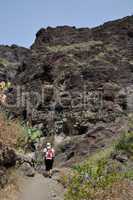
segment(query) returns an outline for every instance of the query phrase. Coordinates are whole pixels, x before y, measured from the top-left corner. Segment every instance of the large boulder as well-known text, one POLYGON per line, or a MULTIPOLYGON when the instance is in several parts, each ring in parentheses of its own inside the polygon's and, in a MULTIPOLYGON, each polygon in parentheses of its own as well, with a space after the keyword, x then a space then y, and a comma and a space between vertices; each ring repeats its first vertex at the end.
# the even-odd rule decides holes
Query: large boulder
POLYGON ((0 166, 3 166, 7 168, 10 167, 15 166, 17 158, 16 154, 14 150, 9 148, 1 143, 0 144, 0 166))
POLYGON ((0 142, 0 188, 3 188, 8 182, 7 170, 10 166, 11 167, 15 166, 17 158, 16 155, 15 151, 12 149, 11 149, 4 145, 0 142))
POLYGON ((24 175, 30 177, 34 177, 35 175, 35 171, 33 167, 28 163, 24 162, 20 167, 21 171, 23 174, 24 175))
POLYGON ((35 159, 35 153, 33 152, 31 153, 24 154, 18 153, 17 154, 17 160, 20 165, 24 163, 27 163, 31 165, 32 167, 34 165, 35 159))

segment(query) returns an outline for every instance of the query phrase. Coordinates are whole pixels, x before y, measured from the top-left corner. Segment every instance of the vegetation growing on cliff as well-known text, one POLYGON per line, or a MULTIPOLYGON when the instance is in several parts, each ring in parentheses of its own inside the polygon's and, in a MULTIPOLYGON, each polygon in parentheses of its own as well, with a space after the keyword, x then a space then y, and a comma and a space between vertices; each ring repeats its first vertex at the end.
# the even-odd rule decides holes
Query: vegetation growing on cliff
POLYGON ((8 146, 9 147, 16 147, 16 144, 17 146, 19 140, 23 137, 23 130, 21 126, 19 121, 15 120, 8 120, 6 116, 4 114, 0 113, 0 142, 4 143, 3 144, 8 146))
POLYGON ((64 178, 66 185, 67 183, 68 189, 66 195, 65 200, 83 200, 112 199, 119 199, 121 195, 128 195, 131 199, 132 193, 131 186, 131 182, 133 179, 133 155, 132 157, 133 149, 133 132, 130 131, 123 134, 116 144, 113 145, 109 148, 102 151, 96 153, 83 163, 75 166, 73 169, 73 175, 69 180, 64 178), (118 193, 121 191, 123 192, 120 194, 118 193), (127 192, 126 190, 127 187, 127 192))

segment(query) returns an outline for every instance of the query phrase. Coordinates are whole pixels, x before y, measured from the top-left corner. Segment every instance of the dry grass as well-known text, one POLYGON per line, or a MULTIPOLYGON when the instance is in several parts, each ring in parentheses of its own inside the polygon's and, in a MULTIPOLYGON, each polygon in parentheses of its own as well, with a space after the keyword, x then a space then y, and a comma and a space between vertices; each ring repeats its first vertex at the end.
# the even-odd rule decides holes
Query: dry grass
MULTIPOLYGON (((20 124, 17 120, 13 121, 14 120, 8 120, 4 114, 2 113, 0 113, 0 142, 5 145, 9 147, 10 148, 14 148, 18 146, 18 140, 20 143, 20 140, 24 137, 23 130, 20 124)), ((19 199, 18 196, 19 189, 18 184, 18 179, 17 174, 15 169, 13 168, 14 169, 9 169, 7 172, 8 179, 8 183, 4 188, 0 190, 0 200, 17 200, 19 199)))
POLYGON ((1 142, 9 147, 14 147, 16 146, 19 139, 20 138, 23 136, 23 132, 22 128, 19 123, 20 122, 15 121, 11 121, 6 119, 6 117, 2 114, 0 112, 0 142, 1 142))
POLYGON ((9 63, 6 59, 0 58, 0 65, 4 65, 2 66, 7 67, 8 64, 9 66, 9 63))
POLYGON ((9 178, 8 183, 4 188, 0 190, 0 200, 18 200, 19 194, 20 189, 18 185, 18 179, 19 179, 17 175, 16 170, 12 169, 14 170, 10 170, 8 173, 9 178))
POLYGON ((54 53, 59 52, 66 52, 66 53, 72 50, 84 50, 88 49, 89 50, 94 47, 97 46, 101 46, 99 47, 103 46, 103 42, 101 41, 96 41, 92 40, 88 42, 77 43, 69 45, 63 45, 65 46, 59 45, 51 46, 47 46, 47 50, 49 50, 51 52, 56 52, 54 53))
POLYGON ((17 200, 17 196, 18 196, 16 188, 17 187, 13 184, 9 184, 9 185, 5 187, 5 188, 0 191, 0 199, 3 200, 17 200))
POLYGON ((122 180, 124 181, 121 181, 114 183, 110 189, 107 189, 103 191, 102 190, 97 192, 95 195, 95 200, 104 200, 102 199, 107 200, 133 200, 133 184, 132 182, 127 180, 122 180))
MULTIPOLYGON (((116 151, 116 144, 112 144, 112 146, 104 151, 98 152, 93 155, 86 161, 85 162, 75 166, 74 169, 76 170, 74 175, 72 177, 69 182, 69 186, 67 183, 67 192, 65 198, 65 200, 70 200, 68 199, 75 200, 128 200, 132 200, 133 198, 133 173, 131 168, 130 170, 130 165, 128 168, 128 163, 126 163, 125 167, 127 168, 122 170, 124 171, 118 171, 118 167, 122 167, 121 163, 117 164, 113 162, 110 157, 112 153, 116 151), (108 171, 109 168, 109 164, 111 164, 111 171, 108 171)), ((120 141, 120 147, 123 146, 127 153, 127 146, 130 148, 129 144, 128 144, 127 139, 131 134, 128 135, 121 140, 120 141), (125 149, 125 145, 127 145, 126 148, 125 149)), ((66 182, 67 178, 65 176, 60 180, 64 180, 62 181, 64 186, 64 182, 66 182)), ((130 141, 132 141, 131 138, 130 141)), ((130 162, 132 162, 131 159, 130 162)))
POLYGON ((70 176, 73 176, 73 173, 71 169, 67 168, 62 168, 60 171, 59 176, 57 180, 64 188, 67 188, 70 182, 70 180, 68 180, 72 177, 70 176))

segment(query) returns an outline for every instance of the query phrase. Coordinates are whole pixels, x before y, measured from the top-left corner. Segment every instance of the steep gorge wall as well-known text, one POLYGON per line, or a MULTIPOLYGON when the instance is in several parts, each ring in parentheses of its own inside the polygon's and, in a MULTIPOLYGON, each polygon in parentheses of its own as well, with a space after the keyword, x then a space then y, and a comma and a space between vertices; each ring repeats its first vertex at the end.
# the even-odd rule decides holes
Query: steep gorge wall
MULTIPOLYGON (((8 60, 8 64, 4 65, 7 71, 12 73, 12 66, 16 66, 14 74, 11 79, 15 87, 8 95, 8 104, 19 103, 14 106, 10 106, 6 109, 15 117, 19 117, 29 121, 32 125, 41 129, 45 135, 55 133, 58 135, 63 134, 68 136, 88 134, 97 127, 103 127, 100 133, 101 140, 104 127, 114 127, 118 121, 127 115, 128 112, 132 112, 133 76, 133 15, 116 21, 106 23, 103 25, 92 29, 86 28, 82 28, 78 29, 74 27, 70 27, 66 26, 62 27, 42 29, 36 34, 36 39, 30 50, 14 46, 10 47, 0 46, 0 57, 8 60), (27 96, 22 99, 22 94, 27 96)), ((95 135, 96 139, 99 136, 95 135)))

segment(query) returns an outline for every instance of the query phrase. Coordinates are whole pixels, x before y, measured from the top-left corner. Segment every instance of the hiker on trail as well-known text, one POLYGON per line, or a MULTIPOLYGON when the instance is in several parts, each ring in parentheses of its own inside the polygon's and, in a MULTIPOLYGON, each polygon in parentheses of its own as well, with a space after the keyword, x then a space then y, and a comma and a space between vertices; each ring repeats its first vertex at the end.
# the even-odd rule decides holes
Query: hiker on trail
POLYGON ((52 171, 55 154, 55 151, 52 147, 50 143, 48 143, 47 142, 46 147, 44 150, 45 162, 46 172, 47 172, 49 177, 51 178, 52 174, 52 171))

